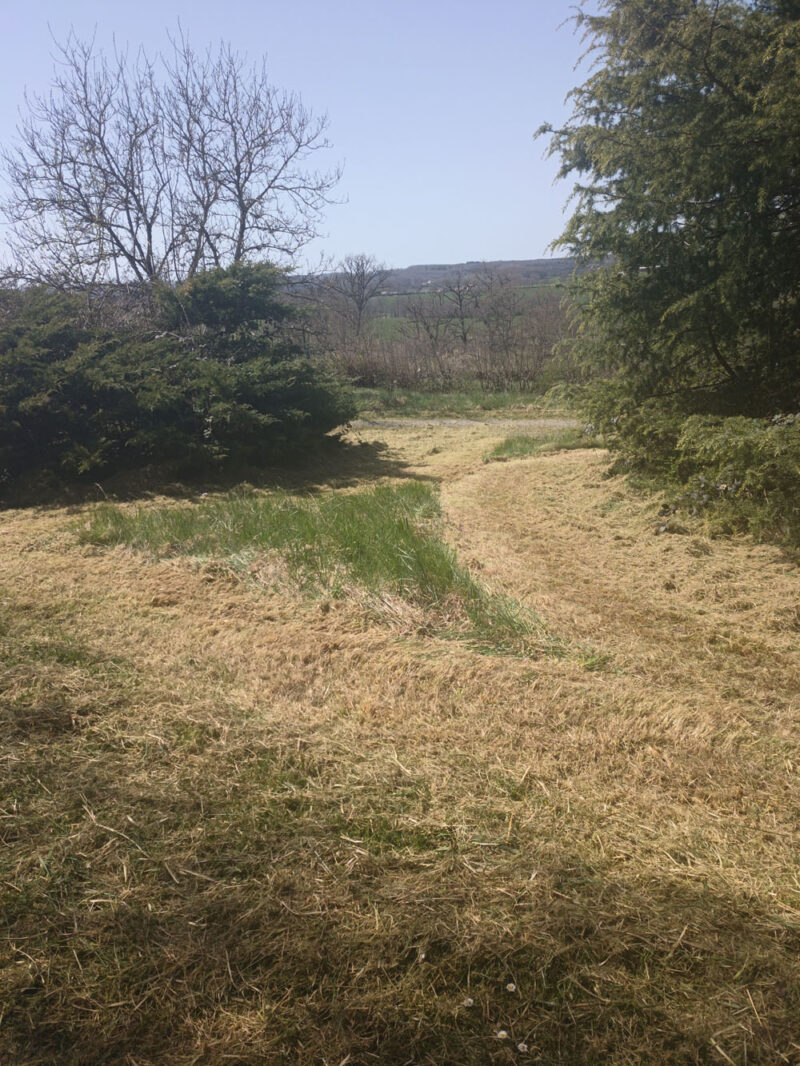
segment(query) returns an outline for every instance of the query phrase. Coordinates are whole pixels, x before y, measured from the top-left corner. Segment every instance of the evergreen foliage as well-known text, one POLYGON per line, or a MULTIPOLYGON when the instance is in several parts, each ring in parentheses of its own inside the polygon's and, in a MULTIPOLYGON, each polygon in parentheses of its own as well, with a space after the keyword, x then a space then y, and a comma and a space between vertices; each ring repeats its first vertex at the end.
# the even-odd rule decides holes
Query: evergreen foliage
POLYGON ((748 3, 736 0, 605 0, 598 15, 579 15, 598 60, 592 76, 572 93, 574 112, 568 125, 552 132, 551 150, 562 155, 561 176, 577 176, 576 208, 559 242, 582 262, 599 266, 577 276, 584 327, 578 344, 585 358, 621 376, 631 398, 701 391, 705 408, 763 416, 800 407, 800 127, 797 104, 800 81, 800 10, 795 2, 748 3))
POLYGON ((162 318, 151 331, 113 329, 80 323, 75 299, 33 289, 15 297, 17 305, 0 330, 0 468, 7 483, 45 471, 64 477, 105 474, 143 464, 168 462, 183 468, 228 462, 258 464, 289 456, 355 415, 352 397, 333 376, 305 359, 291 339, 291 313, 278 299, 282 273, 265 265, 236 264, 229 269, 208 272, 179 287, 158 292, 162 318))
POLYGON ((292 309, 280 299, 279 290, 285 278, 284 272, 269 263, 246 264, 238 262, 225 269, 218 268, 206 271, 173 288, 162 286, 158 289, 164 316, 176 327, 203 327, 213 331, 217 339, 222 335, 237 335, 242 338, 251 337, 254 329, 261 328, 262 334, 266 325, 273 327, 292 318, 292 309))
MULTIPOLYGON (((595 428, 603 428, 603 441, 618 452, 612 471, 639 471, 666 491, 667 506, 704 517, 713 532, 748 533, 756 537, 800 546, 800 416, 789 414, 762 420, 734 415, 689 414, 678 402, 652 398, 637 405, 623 405, 623 414, 595 422, 595 428)), ((608 411, 613 400, 608 391, 595 391, 590 404, 598 412, 608 411)))
POLYGON ((788 415, 768 421, 735 417, 692 416, 684 422, 677 443, 677 468, 684 488, 678 502, 698 512, 708 512, 716 529, 748 531, 760 537, 770 537, 800 544, 800 426, 795 416, 788 415))
POLYGON ((615 469, 642 469, 668 487, 673 500, 732 529, 799 542, 800 424, 791 413, 800 410, 800 131, 797 102, 800 85, 800 4, 792 0, 602 0, 598 15, 579 14, 598 60, 589 79, 572 93, 574 112, 568 124, 552 133, 551 150, 562 155, 561 175, 577 177, 574 212, 559 242, 589 269, 575 275, 580 322, 576 343, 581 360, 606 376, 587 389, 583 405, 596 430, 620 453, 615 469))

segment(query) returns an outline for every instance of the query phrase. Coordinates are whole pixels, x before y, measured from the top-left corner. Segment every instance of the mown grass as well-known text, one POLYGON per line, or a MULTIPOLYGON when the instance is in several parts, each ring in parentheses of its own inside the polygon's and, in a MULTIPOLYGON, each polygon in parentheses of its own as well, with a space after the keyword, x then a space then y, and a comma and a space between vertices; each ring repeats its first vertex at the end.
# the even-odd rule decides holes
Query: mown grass
POLYGON ((79 536, 84 543, 107 546, 120 544, 161 555, 168 553, 223 561, 242 576, 264 574, 263 562, 277 556, 291 578, 305 588, 342 596, 355 586, 377 598, 393 596, 425 611, 432 627, 497 650, 555 650, 559 645, 533 613, 501 595, 489 592, 460 564, 453 549, 443 540, 439 502, 433 487, 415 480, 396 486, 379 486, 351 493, 326 493, 301 498, 285 492, 261 493, 238 491, 188 505, 140 507, 132 510, 109 504, 97 505, 79 536))
POLYGON ((507 437, 493 448, 485 457, 486 462, 528 457, 555 451, 604 447, 602 442, 595 437, 586 435, 582 429, 570 427, 549 431, 545 431, 534 434, 517 434, 507 437))
POLYGON ((796 712, 800 695, 796 569, 774 548, 714 541, 698 556, 688 538, 653 536, 653 512, 604 478, 596 455, 566 452, 535 465, 481 466, 471 444, 465 478, 452 481, 447 510, 467 551, 529 602, 543 602, 559 630, 594 636, 623 668, 590 673, 575 659, 476 655, 471 647, 371 625, 351 598, 311 597, 230 580, 230 569, 75 544, 64 510, 3 514, 4 571, 0 596, 0 1062, 21 1066, 372 1066, 525 1066, 714 1066, 770 1066, 800 1062, 800 895, 797 885, 800 737, 796 712))
MULTIPOLYGON (((739 827, 672 825, 696 767, 678 768, 659 790, 671 817, 635 836, 636 802, 608 809, 610 781, 594 777, 598 738, 582 740, 569 724, 579 708, 551 709, 530 733, 531 751, 520 751, 512 730, 532 699, 531 689, 495 675, 478 680, 428 669, 405 678, 413 722, 360 720, 353 712, 310 718, 300 699, 281 708, 281 689, 313 687, 314 663, 274 663, 274 686, 253 707, 212 654, 145 662, 107 654, 73 599, 35 605, 4 589, 8 610, 0 658, 0 687, 10 713, 0 718, 3 782, 0 870, 0 955, 0 1059, 19 1066, 94 1066, 115 1062, 151 1066, 367 1063, 481 1066, 485 1064, 714 1063, 721 1055, 739 1063, 794 1062, 800 926, 773 901, 761 898, 749 883, 733 885, 717 854, 733 836, 763 857, 787 839, 766 845, 739 827), (48 708, 54 692, 62 693, 63 713, 55 723, 48 708), (476 746, 492 717, 499 728, 476 746)), ((615 741, 602 756, 606 770, 617 758, 620 781, 632 772, 642 801, 649 769, 632 750, 623 760, 615 741)), ((596 711, 616 731, 641 728, 610 701, 596 711)), ((333 702, 361 684, 351 673, 331 673, 333 702)), ((375 687, 392 663, 357 667, 375 687)), ((107 602, 102 618, 125 624, 107 602)))

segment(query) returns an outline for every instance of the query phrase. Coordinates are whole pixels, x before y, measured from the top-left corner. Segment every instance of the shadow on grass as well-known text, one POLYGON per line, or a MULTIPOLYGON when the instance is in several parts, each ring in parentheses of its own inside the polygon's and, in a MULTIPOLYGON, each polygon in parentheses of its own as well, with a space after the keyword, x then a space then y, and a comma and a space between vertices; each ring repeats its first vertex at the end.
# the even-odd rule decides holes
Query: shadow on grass
POLYGON ((66 824, 59 835, 31 842, 42 861, 26 875, 16 872, 3 933, 16 962, 4 984, 5 1019, 0 1048, 18 1066, 46 1063, 85 1066, 108 1062, 240 1064, 337 1062, 476 1066, 523 1061, 593 1065, 600 1062, 707 1063, 721 1058, 738 1063, 795 1062, 799 937, 754 902, 683 882, 665 873, 645 883, 577 861, 542 865, 540 885, 527 888, 512 851, 479 873, 465 869, 456 846, 449 855, 397 844, 390 854, 378 855, 348 841, 329 810, 299 809, 288 789, 284 800, 222 802, 206 783, 189 774, 181 790, 152 779, 149 796, 118 773, 112 777, 69 756, 61 769, 50 764, 42 780, 62 789, 66 824), (176 846, 176 832, 185 840, 206 832, 208 841, 191 855, 176 846))
POLYGON ((73 639, 67 664, 54 648, 48 682, 55 691, 70 669, 64 711, 80 692, 81 721, 47 736, 33 728, 32 714, 13 715, 25 693, 27 648, 30 692, 42 696, 43 674, 32 654, 50 639, 31 615, 23 633, 10 618, 5 638, 13 653, 0 679, 15 726, 4 738, 4 845, 0 873, 0 1059, 21 1066, 83 1066, 129 1062, 154 1066, 352 1063, 482 1066, 487 1063, 745 1063, 797 1062, 796 1020, 800 1013, 800 935, 779 907, 757 900, 745 884, 699 881, 662 867, 586 857, 579 832, 555 841, 544 809, 490 853, 453 833, 423 832, 432 790, 425 777, 359 768, 358 752, 349 764, 320 737, 305 748, 235 727, 241 712, 214 699, 214 719, 229 718, 232 731, 224 742, 217 727, 201 728, 202 707, 175 703, 165 717, 161 690, 122 658, 110 665, 88 645, 73 639), (157 735, 140 725, 161 698, 157 735), (109 700, 138 699, 130 721, 109 700), (358 797, 349 814, 343 814, 344 795, 358 797))
POLYGON ((0 508, 60 508, 102 501, 128 502, 158 497, 193 501, 205 493, 225 492, 245 483, 259 489, 280 488, 292 492, 313 492, 324 487, 344 488, 379 479, 396 479, 435 480, 417 472, 409 472, 408 465, 390 452, 388 445, 378 441, 360 441, 355 443, 336 437, 329 437, 297 458, 265 467, 231 466, 226 468, 182 469, 168 463, 118 473, 99 480, 77 479, 69 482, 46 477, 28 479, 25 484, 7 487, 0 499, 0 508))

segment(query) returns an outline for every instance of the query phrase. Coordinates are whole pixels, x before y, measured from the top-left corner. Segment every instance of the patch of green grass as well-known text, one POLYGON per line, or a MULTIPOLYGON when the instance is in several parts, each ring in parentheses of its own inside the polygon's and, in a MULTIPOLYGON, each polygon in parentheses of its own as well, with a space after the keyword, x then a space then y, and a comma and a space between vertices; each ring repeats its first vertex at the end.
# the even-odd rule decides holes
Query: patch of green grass
POLYGON ((582 664, 585 670, 592 672, 597 672, 605 670, 609 668, 612 662, 612 658, 609 654, 589 651, 585 656, 582 664))
POLYGON ((363 844, 377 854, 395 851, 425 852, 455 848, 455 838, 453 832, 446 827, 425 825, 414 822, 405 823, 401 819, 378 813, 367 817, 341 820, 341 832, 353 842, 363 844))
POLYGON ((381 388, 360 388, 355 390, 357 403, 362 417, 385 417, 390 416, 421 417, 432 416, 439 417, 452 416, 480 418, 496 412, 512 418, 516 410, 521 414, 530 414, 530 406, 537 406, 542 399, 539 393, 516 391, 487 392, 474 385, 455 391, 439 392, 381 388))
POLYGON ((56 663, 65 666, 84 667, 88 669, 101 666, 109 660, 83 644, 68 637, 61 637, 54 633, 49 639, 37 640, 19 647, 9 644, 2 647, 2 658, 6 665, 14 665, 14 655, 20 655, 19 662, 27 662, 30 657, 42 664, 56 663))
POLYGON ((407 326, 407 320, 401 316, 385 315, 370 321, 369 327, 371 335, 385 341, 399 341, 403 339, 406 326, 407 326))
POLYGON ((485 458, 486 462, 526 457, 554 451, 604 447, 602 443, 596 438, 585 435, 582 429, 572 427, 535 434, 518 434, 507 437, 492 450, 485 458))
POLYGON ((432 613, 441 632, 466 637, 487 650, 520 651, 535 644, 554 650, 557 645, 533 613, 505 597, 491 593, 476 581, 441 537, 440 503, 433 489, 424 483, 411 481, 398 486, 380 486, 353 493, 327 493, 312 497, 296 497, 282 491, 269 494, 240 491, 188 505, 141 507, 134 511, 107 504, 98 505, 80 535, 82 542, 105 546, 122 544, 159 555, 172 554, 220 560, 246 576, 264 556, 277 555, 295 580, 308 590, 321 589, 337 597, 353 585, 379 596, 389 593, 432 613))

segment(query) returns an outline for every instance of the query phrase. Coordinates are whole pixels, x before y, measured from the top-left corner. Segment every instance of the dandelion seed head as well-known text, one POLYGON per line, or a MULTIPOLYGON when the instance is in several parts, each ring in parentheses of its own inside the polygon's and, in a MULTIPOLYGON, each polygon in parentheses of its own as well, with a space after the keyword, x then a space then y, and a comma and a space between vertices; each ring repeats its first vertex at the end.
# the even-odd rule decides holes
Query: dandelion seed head
POLYGON ((470 997, 468 997, 463 1000, 463 1007, 472 1007, 474 1004, 474 1000, 470 997))

